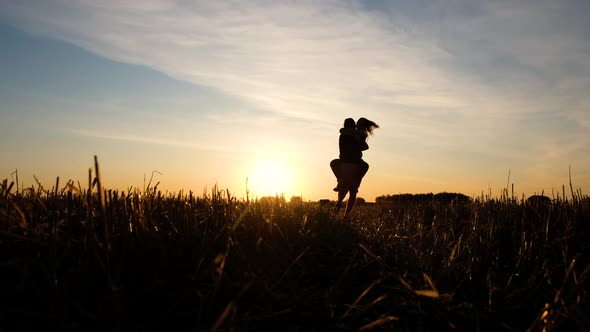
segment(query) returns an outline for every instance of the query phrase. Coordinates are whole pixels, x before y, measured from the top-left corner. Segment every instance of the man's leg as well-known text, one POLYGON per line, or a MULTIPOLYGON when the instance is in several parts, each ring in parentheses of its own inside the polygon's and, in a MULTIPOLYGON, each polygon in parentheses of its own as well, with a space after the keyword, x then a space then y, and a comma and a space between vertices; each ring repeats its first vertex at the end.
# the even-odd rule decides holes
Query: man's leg
POLYGON ((339 191, 338 194, 338 200, 334 208, 334 212, 337 214, 342 206, 343 201, 347 193, 347 191, 339 191))
POLYGON ((351 211, 353 208, 356 201, 357 193, 356 191, 351 190, 350 193, 346 209, 345 216, 349 216, 348 215, 351 211))

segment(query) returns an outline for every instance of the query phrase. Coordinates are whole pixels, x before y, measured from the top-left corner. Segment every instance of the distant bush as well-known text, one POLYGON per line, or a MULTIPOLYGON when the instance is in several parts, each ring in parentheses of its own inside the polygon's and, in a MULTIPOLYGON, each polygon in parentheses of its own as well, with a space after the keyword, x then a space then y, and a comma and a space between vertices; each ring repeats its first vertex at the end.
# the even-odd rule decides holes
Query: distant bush
POLYGON ((415 204, 437 202, 441 203, 448 204, 452 202, 463 203, 467 203, 471 201, 470 197, 460 193, 448 193, 444 192, 435 194, 431 193, 419 194, 404 194, 386 195, 380 196, 376 198, 376 204, 415 204))
POLYGON ((549 197, 541 195, 534 195, 527 198, 526 203, 530 205, 544 205, 549 204, 551 203, 551 199, 549 197))

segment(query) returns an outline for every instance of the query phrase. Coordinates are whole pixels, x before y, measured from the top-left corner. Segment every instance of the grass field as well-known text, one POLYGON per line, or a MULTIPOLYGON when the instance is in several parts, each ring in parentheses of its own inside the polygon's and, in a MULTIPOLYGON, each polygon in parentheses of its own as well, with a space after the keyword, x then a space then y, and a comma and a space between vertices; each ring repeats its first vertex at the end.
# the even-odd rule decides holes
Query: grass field
POLYGON ((590 198, 579 192, 553 199, 551 203, 535 205, 509 197, 477 197, 468 202, 428 202, 382 205, 358 205, 347 220, 333 214, 330 207, 311 202, 287 202, 282 198, 255 200, 237 199, 228 191, 215 188, 203 194, 181 193, 168 196, 149 186, 143 190, 114 191, 103 188, 96 171, 89 174, 90 190, 85 190, 71 182, 48 189, 38 186, 21 189, 5 180, 0 189, 0 331, 51 330, 134 331, 271 330, 282 331, 405 331, 456 330, 461 331, 590 330, 590 240, 590 198))

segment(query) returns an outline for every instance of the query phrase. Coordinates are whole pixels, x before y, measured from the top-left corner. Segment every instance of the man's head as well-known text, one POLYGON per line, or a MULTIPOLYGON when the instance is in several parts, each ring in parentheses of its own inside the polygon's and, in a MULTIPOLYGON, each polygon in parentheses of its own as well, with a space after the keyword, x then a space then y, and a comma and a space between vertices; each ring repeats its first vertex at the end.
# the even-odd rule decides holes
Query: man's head
POLYGON ((343 127, 346 128, 356 128, 356 124, 354 120, 355 119, 350 118, 346 118, 348 119, 345 119, 343 127))

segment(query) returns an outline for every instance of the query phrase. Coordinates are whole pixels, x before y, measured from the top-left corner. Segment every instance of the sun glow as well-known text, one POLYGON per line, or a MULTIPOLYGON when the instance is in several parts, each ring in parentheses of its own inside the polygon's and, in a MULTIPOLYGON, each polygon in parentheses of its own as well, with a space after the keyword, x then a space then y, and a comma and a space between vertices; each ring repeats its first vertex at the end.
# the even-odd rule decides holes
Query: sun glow
POLYGON ((259 196, 271 196, 283 194, 287 195, 292 190, 293 174, 291 169, 285 161, 277 160, 261 160, 256 163, 250 173, 248 181, 248 187, 252 194, 259 196))

